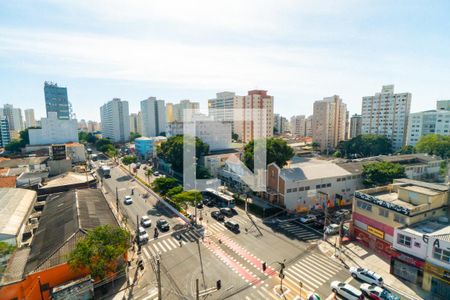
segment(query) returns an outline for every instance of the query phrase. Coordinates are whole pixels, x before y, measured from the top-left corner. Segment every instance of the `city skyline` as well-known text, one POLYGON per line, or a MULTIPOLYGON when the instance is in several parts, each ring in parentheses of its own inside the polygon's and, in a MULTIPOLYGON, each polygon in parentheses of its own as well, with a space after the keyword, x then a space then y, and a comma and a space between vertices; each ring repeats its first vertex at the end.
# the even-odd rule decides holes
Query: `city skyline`
POLYGON ((78 119, 99 120, 98 107, 115 97, 130 102, 130 112, 138 112, 140 100, 153 96, 168 102, 177 102, 185 98, 200 102, 201 108, 205 109, 208 99, 214 98, 217 92, 230 91, 243 96, 251 89, 264 89, 274 96, 274 112, 287 117, 312 114, 313 102, 337 94, 346 103, 351 114, 361 113, 361 99, 383 85, 394 84, 399 92, 410 92, 412 96, 411 113, 429 109, 430 103, 450 97, 450 87, 446 81, 446 72, 450 65, 446 52, 450 43, 447 33, 450 23, 444 16, 450 7, 448 3, 436 2, 425 7, 413 3, 406 6, 384 2, 370 5, 353 2, 326 5, 309 2, 282 2, 266 1, 263 5, 251 1, 244 3, 213 3, 198 1, 196 5, 180 2, 177 10, 168 9, 169 4, 158 2, 133 4, 122 7, 119 2, 88 4, 82 1, 61 4, 53 1, 42 1, 39 6, 47 14, 28 9, 25 3, 0 3, 0 91, 0 104, 10 103, 22 109, 34 108, 37 119, 45 116, 43 81, 53 81, 68 89, 68 98, 78 119), (121 11, 121 19, 115 18, 116 11, 121 11))

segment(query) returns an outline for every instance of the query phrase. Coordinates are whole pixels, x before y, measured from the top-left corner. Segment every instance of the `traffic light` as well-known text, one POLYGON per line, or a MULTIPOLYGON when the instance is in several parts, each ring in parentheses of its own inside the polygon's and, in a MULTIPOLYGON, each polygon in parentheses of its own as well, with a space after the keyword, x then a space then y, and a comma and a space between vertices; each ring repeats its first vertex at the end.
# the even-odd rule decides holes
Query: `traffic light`
POLYGON ((282 263, 280 263, 281 269, 282 271, 285 267, 285 263, 283 261, 282 263))
POLYGON ((263 272, 266 271, 267 267, 266 262, 263 262, 262 264, 262 268, 263 272))
POLYGON ((217 290, 220 290, 221 288, 221 280, 217 280, 216 285, 217 290))

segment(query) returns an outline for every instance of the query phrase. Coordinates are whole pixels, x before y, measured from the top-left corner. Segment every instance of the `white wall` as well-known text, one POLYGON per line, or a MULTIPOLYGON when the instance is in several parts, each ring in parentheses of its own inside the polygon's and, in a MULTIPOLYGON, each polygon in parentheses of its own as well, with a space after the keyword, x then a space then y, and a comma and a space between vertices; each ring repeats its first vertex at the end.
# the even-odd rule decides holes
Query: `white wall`
POLYGON ((61 120, 57 118, 57 112, 48 112, 48 118, 41 118, 41 129, 29 129, 29 133, 30 145, 58 144, 61 144, 69 142, 78 142, 78 133, 77 129, 78 125, 76 119, 66 120, 61 120))
POLYGON ((427 245, 423 240, 422 236, 412 234, 412 233, 404 231, 404 230, 399 228, 395 228, 393 240, 393 248, 400 251, 421 259, 425 259, 427 254, 427 245), (398 243, 398 234, 401 234, 406 236, 411 237, 411 247, 408 247, 398 243))

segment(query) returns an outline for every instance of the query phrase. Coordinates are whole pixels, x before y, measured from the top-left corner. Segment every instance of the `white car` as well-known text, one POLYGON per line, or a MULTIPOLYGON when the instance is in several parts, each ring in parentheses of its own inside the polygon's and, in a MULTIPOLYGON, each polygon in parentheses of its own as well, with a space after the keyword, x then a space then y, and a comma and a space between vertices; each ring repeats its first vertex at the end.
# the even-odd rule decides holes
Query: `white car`
POLYGON ((315 219, 317 219, 315 215, 309 214, 307 215, 306 215, 300 218, 300 222, 304 224, 311 223, 315 221, 317 220, 315 219))
POLYGON ((330 286, 333 292, 349 300, 355 300, 364 299, 364 296, 362 292, 356 288, 351 285, 344 282, 334 281, 333 281, 330 286))
POLYGON ((339 227, 341 227, 337 224, 331 224, 326 227, 325 232, 327 235, 331 235, 338 234, 339 232, 339 227))
POLYGON ((382 277, 378 274, 367 269, 363 268, 351 267, 349 270, 351 274, 352 278, 359 279, 370 284, 374 284, 378 286, 382 287, 384 283, 382 277))
POLYGON ((133 200, 131 196, 125 196, 124 200, 124 204, 129 205, 133 203, 133 200))
POLYGON ((140 222, 143 227, 151 227, 152 221, 151 223, 151 219, 147 216, 143 216, 142 215, 141 220, 140 222))
POLYGON ((149 236, 145 229, 144 228, 140 226, 138 232, 137 238, 139 243, 143 243, 148 242, 149 238, 149 236))

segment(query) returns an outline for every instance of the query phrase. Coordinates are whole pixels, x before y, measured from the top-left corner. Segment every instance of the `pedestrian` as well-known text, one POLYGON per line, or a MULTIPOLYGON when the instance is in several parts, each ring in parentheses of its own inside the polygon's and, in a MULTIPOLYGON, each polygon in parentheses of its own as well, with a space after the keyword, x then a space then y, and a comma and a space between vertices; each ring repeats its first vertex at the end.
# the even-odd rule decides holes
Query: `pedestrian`
POLYGON ((180 239, 179 243, 181 249, 182 246, 182 241, 180 239))

